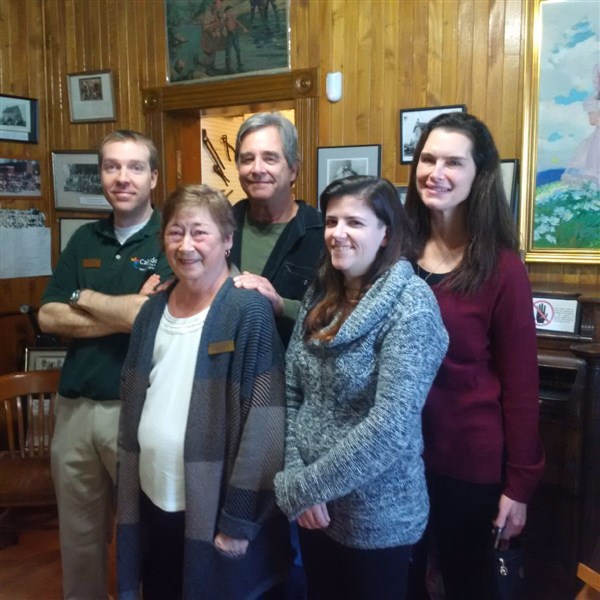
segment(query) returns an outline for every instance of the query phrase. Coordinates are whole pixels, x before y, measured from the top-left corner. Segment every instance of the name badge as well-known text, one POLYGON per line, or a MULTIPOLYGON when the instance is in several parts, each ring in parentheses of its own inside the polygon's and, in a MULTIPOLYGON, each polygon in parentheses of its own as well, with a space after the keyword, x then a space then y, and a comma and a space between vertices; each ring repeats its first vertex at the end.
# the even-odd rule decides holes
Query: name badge
POLYGON ((82 266, 85 268, 100 268, 101 266, 101 259, 97 258, 85 258, 82 262, 82 266))
POLYGON ((214 355, 224 353, 233 352, 235 347, 233 340, 227 340, 225 341, 215 342, 208 344, 208 355, 214 355))

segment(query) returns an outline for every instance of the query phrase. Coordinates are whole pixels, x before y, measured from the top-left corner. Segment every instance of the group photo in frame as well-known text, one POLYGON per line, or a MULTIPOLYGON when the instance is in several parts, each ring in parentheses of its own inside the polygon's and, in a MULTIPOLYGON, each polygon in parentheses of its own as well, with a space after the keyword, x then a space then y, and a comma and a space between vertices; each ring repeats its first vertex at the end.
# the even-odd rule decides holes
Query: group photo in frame
POLYGON ((171 83, 187 81, 204 81, 252 75, 290 71, 290 52, 289 0, 256 0, 240 2, 222 3, 211 0, 165 0, 168 59, 167 80, 171 83))
POLYGON ((27 160, 7 158, 0 158, 0 196, 41 196, 41 187, 40 162, 35 160, 27 160))
POLYGON ((54 369, 61 369, 63 365, 67 352, 67 347, 27 347, 25 350, 25 371, 47 370, 54 369))
POLYGON ((70 118, 72 123, 87 122, 116 121, 116 114, 112 72, 108 69, 103 71, 71 73, 67 75, 70 112, 70 118))
POLYGON ((14 141, 26 143, 38 143, 38 103, 37 99, 0 94, 0 140, 9 141, 14 141))
POLYGON ((400 159, 401 164, 411 164, 415 148, 420 138, 424 128, 431 119, 441 114, 451 112, 466 112, 466 105, 450 105, 446 106, 404 109, 400 110, 400 159))
POLYGON ((365 175, 380 176, 381 168, 381 145, 367 145, 361 146, 318 147, 317 152, 317 166, 318 170, 317 183, 317 198, 319 198, 325 187, 335 180, 354 175, 365 175))
POLYGON ((55 206, 57 210, 108 211, 112 210, 102 191, 98 163, 98 154, 93 151, 86 152, 78 151, 52 151, 52 166, 54 186, 55 206))
POLYGON ((520 225, 526 260, 532 262, 595 263, 600 260, 600 120, 600 49, 598 42, 600 31, 600 11, 595 0, 568 0, 558 3, 542 0, 533 0, 528 7, 526 57, 524 75, 525 102, 521 186, 522 194, 529 201, 521 207, 520 225))

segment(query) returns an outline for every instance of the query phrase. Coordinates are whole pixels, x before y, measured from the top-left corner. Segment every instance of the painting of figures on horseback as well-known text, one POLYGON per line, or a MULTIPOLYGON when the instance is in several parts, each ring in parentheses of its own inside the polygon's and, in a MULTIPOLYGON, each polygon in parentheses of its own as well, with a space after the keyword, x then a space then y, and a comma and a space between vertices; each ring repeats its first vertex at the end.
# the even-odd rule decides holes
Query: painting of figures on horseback
POLYGON ((290 67, 289 48, 289 0, 165 0, 168 54, 168 69, 167 78, 170 83, 227 78, 287 71, 290 67))

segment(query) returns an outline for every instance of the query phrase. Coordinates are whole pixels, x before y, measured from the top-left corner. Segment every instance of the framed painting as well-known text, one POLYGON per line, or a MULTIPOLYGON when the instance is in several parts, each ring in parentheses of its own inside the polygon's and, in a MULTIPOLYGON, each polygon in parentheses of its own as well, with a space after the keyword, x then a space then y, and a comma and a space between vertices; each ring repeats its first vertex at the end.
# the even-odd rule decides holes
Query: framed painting
POLYGON ((239 2, 224 2, 220 0, 165 0, 168 58, 167 80, 171 83, 190 81, 207 81, 252 75, 277 73, 290 70, 290 45, 289 0, 254 0, 239 2))
POLYGON ((354 175, 365 175, 380 176, 381 150, 381 145, 368 145, 364 146, 321 147, 317 149, 317 166, 318 170, 317 183, 317 198, 319 198, 325 187, 335 180, 354 175))
POLYGON ((21 142, 28 143, 38 143, 38 101, 35 99, 0 94, 0 140, 21 142))
POLYGON ((521 185, 520 225, 526 260, 532 262, 594 263, 600 260, 600 49, 598 42, 600 31, 600 11, 596 0, 565 0, 561 2, 534 0, 526 4, 528 33, 524 83, 525 99, 521 185))
POLYGON ((411 164, 415 148, 421 136, 424 126, 433 118, 441 114, 451 112, 466 112, 466 105, 452 105, 450 106, 428 107, 421 108, 403 109, 400 112, 400 150, 401 164, 411 164))

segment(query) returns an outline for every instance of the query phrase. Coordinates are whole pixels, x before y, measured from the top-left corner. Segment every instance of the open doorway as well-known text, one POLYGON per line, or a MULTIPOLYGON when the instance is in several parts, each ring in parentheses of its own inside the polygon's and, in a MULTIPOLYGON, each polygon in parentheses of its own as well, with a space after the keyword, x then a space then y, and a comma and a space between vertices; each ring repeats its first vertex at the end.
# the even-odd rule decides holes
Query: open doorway
MULTIPOLYGON (((249 117, 259 111, 251 110, 247 107, 237 107, 224 110, 214 109, 202 111, 200 119, 201 135, 200 148, 201 182, 222 191, 233 204, 245 198, 246 196, 239 182, 234 155, 235 142, 240 125, 249 117)), ((295 124, 295 114, 294 109, 277 109, 282 115, 295 124)))

